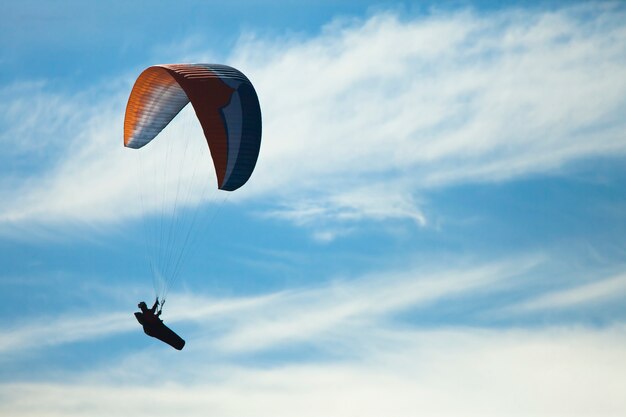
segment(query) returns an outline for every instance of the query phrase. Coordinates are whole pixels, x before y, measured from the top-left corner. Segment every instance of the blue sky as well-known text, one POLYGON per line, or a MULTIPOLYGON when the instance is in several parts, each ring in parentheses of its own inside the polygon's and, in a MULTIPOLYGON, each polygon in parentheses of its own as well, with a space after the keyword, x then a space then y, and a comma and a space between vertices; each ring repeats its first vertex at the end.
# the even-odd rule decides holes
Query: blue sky
POLYGON ((106 2, 1 2, 0 7, 0 218, 0 415, 301 416, 589 416, 614 416, 626 414, 626 240, 626 10, 621 2, 516 2, 504 7, 495 2, 320 2, 303 5, 287 2, 106 2), (187 109, 160 135, 155 149, 136 151, 122 147, 123 113, 134 80, 145 66, 178 62, 222 63, 241 69, 255 85, 261 102, 264 127, 259 163, 249 183, 227 197, 216 191, 208 153, 192 112, 187 109), (145 336, 132 315, 139 300, 151 301, 155 293, 150 263, 170 259, 186 248, 185 260, 169 292, 163 317, 188 343, 181 353, 145 336), (178 218, 172 253, 161 238, 172 218, 178 218), (174 191, 180 183, 189 192, 179 199, 174 191), (193 230, 191 243, 183 245, 187 228, 193 230))

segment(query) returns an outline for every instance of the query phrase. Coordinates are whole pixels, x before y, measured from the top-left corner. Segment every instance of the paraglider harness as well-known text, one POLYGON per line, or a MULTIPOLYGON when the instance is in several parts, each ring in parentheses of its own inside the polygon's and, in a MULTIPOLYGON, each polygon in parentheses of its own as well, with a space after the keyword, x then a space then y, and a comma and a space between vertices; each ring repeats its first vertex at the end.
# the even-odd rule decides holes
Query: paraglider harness
POLYGON ((159 303, 158 298, 152 308, 148 309, 144 302, 139 303, 139 308, 143 311, 134 313, 137 320, 142 326, 144 331, 147 335, 158 339, 168 344, 178 350, 180 350, 185 346, 185 341, 168 327, 163 322, 160 317, 165 301, 164 300, 159 303), (142 303, 146 308, 142 307, 142 303), (158 310, 156 308, 160 306, 158 310))

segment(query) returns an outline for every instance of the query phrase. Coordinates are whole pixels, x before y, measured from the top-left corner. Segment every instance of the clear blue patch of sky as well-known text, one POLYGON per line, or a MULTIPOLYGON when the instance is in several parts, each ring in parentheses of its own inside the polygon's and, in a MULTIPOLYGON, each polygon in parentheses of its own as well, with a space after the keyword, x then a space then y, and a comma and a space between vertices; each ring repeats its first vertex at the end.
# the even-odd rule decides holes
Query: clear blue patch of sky
POLYGON ((152 59, 160 61, 155 49, 169 44, 176 55, 176 44, 190 37, 201 36, 208 49, 227 55, 243 31, 270 32, 282 35, 290 32, 307 34, 318 31, 321 25, 342 14, 362 14, 368 5, 357 1, 304 3, 289 1, 264 2, 246 1, 219 2, 193 1, 170 2, 164 1, 131 1, 93 2, 71 1, 57 2, 26 1, 22 2, 5 2, 2 7, 2 22, 0 34, 4 70, 0 79, 2 83, 23 79, 56 79, 76 87, 91 80, 118 76, 120 71, 153 64, 152 59))
MULTIPOLYGON (((196 38, 223 58, 228 56, 241 34, 246 32, 272 36, 310 36, 319 33, 321 27, 337 18, 362 18, 378 12, 390 10, 408 18, 430 13, 434 10, 440 11, 470 8, 476 10, 498 10, 504 8, 501 1, 424 1, 408 2, 386 1, 334 1, 302 2, 283 0, 266 2, 239 0, 228 2, 212 2, 193 0, 176 2, 160 1, 131 1, 87 2, 76 0, 57 1, 25 0, 18 2, 3 2, 0 6, 0 47, 3 70, 0 74, 0 84, 35 79, 51 80, 53 84, 75 90, 95 80, 118 77, 125 71, 135 71, 149 65, 174 59, 180 54, 176 47, 189 38, 196 38), (164 46, 170 46, 170 53, 159 53, 164 46)), ((530 2, 524 1, 507 2, 507 7, 530 6, 545 9, 563 7, 564 2, 543 0, 530 2)))
POLYGON ((626 206, 626 171, 623 158, 617 157, 578 162, 557 173, 534 175, 517 180, 490 184, 469 184, 444 188, 429 195, 429 201, 433 208, 433 216, 441 222, 442 237, 449 244, 457 246, 453 249, 480 251, 488 251, 495 256, 516 251, 551 248, 552 246, 578 242, 587 244, 608 255, 619 256, 615 245, 623 242, 626 229, 626 215, 617 208, 626 206))

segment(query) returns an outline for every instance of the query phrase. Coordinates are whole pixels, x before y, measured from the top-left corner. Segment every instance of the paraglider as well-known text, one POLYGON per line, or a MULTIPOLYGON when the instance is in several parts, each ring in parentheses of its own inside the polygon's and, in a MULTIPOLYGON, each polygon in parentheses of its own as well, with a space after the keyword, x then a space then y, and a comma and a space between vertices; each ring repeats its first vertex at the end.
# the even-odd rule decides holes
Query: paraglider
MULTIPOLYGON (((136 80, 127 103, 124 124, 124 147, 139 149, 151 142, 175 117, 190 101, 204 134, 211 156, 217 180, 217 189, 225 191, 235 191, 246 183, 254 170, 259 154, 262 127, 260 105, 254 87, 244 74, 230 66, 214 64, 165 64, 147 67, 136 80)), ((161 310, 155 313, 158 302, 158 294, 156 303, 151 310, 143 302, 138 305, 142 313, 134 313, 147 334, 157 338, 180 350, 186 342, 164 325, 159 317, 161 310)), ((162 298, 161 309, 164 302, 162 298)))

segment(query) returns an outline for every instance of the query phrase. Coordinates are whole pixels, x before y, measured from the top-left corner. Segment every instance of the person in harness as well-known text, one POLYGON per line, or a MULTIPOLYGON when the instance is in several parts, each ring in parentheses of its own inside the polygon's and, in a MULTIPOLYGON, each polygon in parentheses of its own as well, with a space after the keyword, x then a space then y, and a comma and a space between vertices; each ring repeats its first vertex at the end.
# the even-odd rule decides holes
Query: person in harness
POLYGON ((162 306, 157 312, 157 307, 159 307, 159 301, 157 297, 155 302, 151 309, 147 309, 147 304, 142 300, 138 305, 138 307, 141 311, 141 313, 136 313, 136 314, 141 314, 144 322, 149 323, 156 323, 161 321, 160 316, 162 312, 162 306))
POLYGON ((142 311, 134 313, 137 320, 142 326, 145 334, 158 339, 168 344, 178 350, 181 350, 185 344, 184 340, 174 332, 166 326, 160 318, 164 302, 163 300, 160 304, 157 296, 155 303, 149 310, 146 303, 142 301, 138 304, 138 308, 142 311), (159 306, 161 307, 157 310, 159 306))

